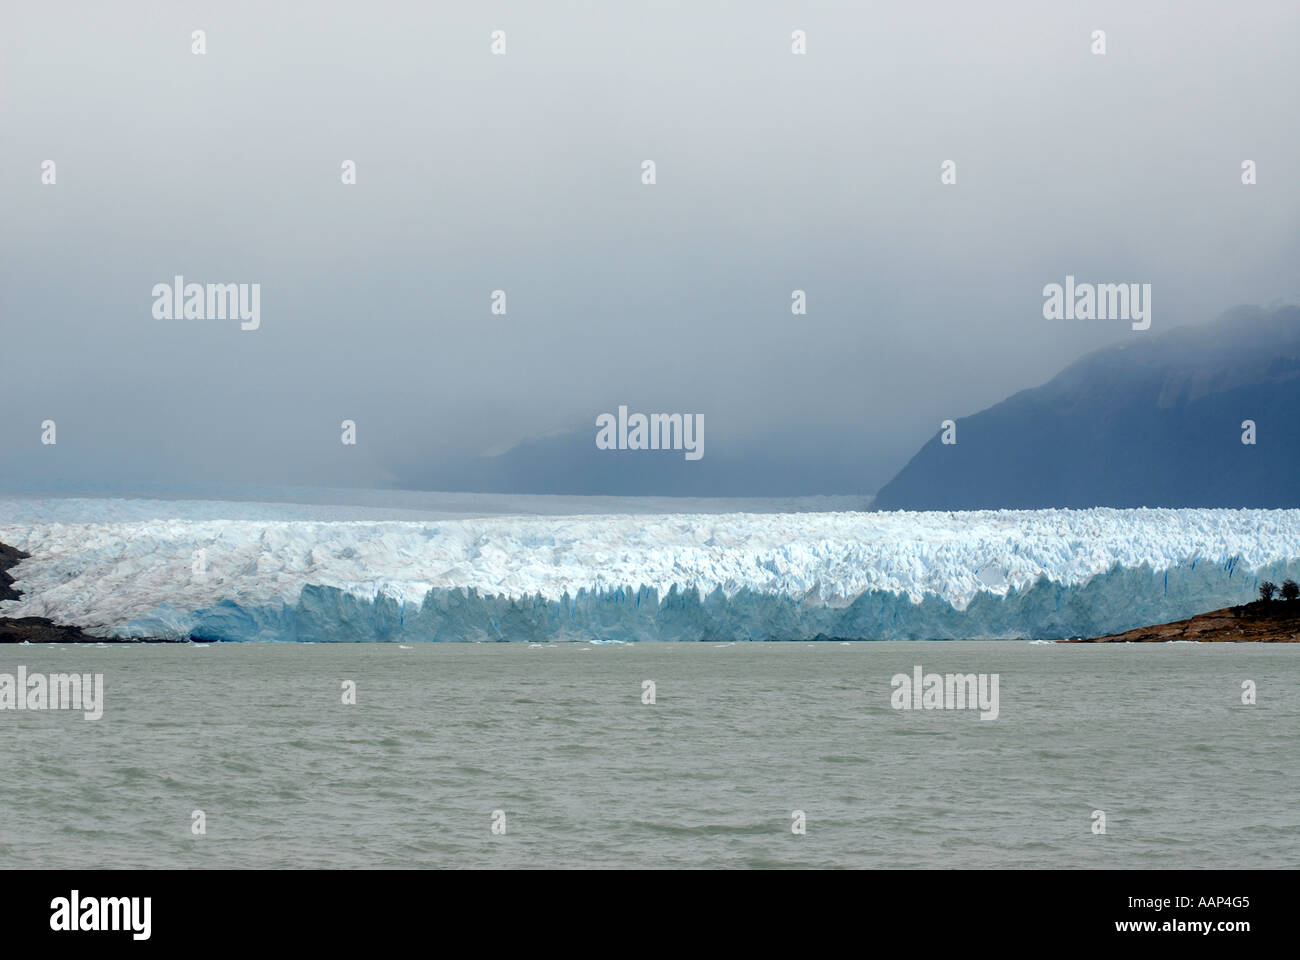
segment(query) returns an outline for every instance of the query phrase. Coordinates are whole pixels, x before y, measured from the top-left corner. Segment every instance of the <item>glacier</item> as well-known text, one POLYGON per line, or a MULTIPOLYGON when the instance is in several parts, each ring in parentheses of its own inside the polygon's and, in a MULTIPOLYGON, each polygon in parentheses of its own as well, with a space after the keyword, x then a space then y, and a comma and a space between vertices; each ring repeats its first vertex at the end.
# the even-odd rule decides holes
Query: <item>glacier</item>
POLYGON ((699 641, 835 639, 1050 639, 1111 633, 1251 600, 1262 579, 1300 578, 1300 510, 1132 509, 998 511, 450 516, 436 519, 346 519, 347 509, 204 501, 80 500, 0 500, 0 540, 33 555, 10 571, 23 597, 0 604, 0 617, 41 616, 102 636, 305 641, 699 641))

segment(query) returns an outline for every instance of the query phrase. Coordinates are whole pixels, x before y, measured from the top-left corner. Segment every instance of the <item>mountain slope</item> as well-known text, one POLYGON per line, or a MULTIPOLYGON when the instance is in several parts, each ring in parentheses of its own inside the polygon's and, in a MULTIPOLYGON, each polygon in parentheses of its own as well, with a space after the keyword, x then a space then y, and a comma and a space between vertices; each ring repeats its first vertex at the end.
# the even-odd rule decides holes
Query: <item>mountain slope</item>
POLYGON ((808 431, 802 436, 783 433, 762 444, 750 442, 741 449, 724 437, 715 437, 710 419, 705 430, 705 457, 696 461, 686 460, 682 450, 635 451, 597 449, 595 423, 520 442, 501 455, 480 457, 431 457, 392 466, 401 486, 424 490, 573 495, 720 497, 777 497, 823 495, 868 495, 871 488, 888 477, 906 450, 873 451, 865 445, 835 444, 836 430, 808 431))
POLYGON ((1271 311, 1245 306, 1204 327, 1182 328, 1089 354, 1044 385, 1021 392, 981 412, 957 421, 956 444, 943 445, 938 432, 876 496, 877 509, 961 509, 1071 507, 1300 507, 1300 308, 1290 306, 1271 311), (1256 444, 1242 444, 1244 420, 1256 422, 1256 444))

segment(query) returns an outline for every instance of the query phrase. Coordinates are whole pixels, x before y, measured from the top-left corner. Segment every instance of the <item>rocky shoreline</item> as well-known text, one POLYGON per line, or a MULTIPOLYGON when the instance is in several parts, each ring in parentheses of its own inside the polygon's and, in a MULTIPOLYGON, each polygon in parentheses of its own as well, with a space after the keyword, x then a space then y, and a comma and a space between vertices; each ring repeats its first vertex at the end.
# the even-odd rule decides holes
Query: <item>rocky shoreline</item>
MULTIPOLYGON (((12 618, 0 617, 0 643, 129 643, 140 642, 151 643, 184 642, 158 638, 108 638, 89 635, 77 627, 57 624, 47 618, 35 617, 12 618)), ((8 570, 31 555, 0 542, 0 601, 20 599, 22 593, 13 587, 14 580, 8 570)))
POLYGON ((1286 643, 1300 642, 1300 601, 1263 600, 1204 613, 1181 621, 1137 628, 1123 633, 1093 638, 1083 638, 1058 641, 1066 643, 1118 643, 1141 642, 1241 642, 1286 643))

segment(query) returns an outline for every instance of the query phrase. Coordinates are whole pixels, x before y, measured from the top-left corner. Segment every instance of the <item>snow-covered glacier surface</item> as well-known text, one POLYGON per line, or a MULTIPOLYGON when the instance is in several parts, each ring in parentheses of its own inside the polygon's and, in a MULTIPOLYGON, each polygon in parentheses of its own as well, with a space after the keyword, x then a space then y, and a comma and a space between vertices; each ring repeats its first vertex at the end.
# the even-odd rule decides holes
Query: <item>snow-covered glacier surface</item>
POLYGON ((11 571, 24 597, 0 605, 3 617, 42 616, 101 635, 186 637, 228 640, 351 641, 474 640, 790 640, 820 637, 876 639, 1059 637, 1105 634, 1250 600, 1260 580, 1300 577, 1300 510, 1136 510, 503 516, 423 520, 313 519, 285 504, 84 500, 0 500, 0 540, 33 554, 11 571))

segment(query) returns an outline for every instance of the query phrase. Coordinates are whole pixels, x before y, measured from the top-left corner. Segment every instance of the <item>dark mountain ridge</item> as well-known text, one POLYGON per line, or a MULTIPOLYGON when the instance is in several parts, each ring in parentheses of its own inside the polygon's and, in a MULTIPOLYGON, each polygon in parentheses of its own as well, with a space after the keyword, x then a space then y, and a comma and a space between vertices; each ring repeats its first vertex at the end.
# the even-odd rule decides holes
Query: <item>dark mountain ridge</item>
POLYGON ((877 509, 973 509, 1071 507, 1300 507, 1300 307, 1239 307, 1207 326, 1179 328, 1153 337, 1135 334, 1134 341, 1090 353, 1043 385, 1020 392, 983 411, 957 420, 956 443, 944 445, 938 432, 876 496, 877 509), (1242 443, 1246 420, 1254 421, 1255 444, 1242 443))

